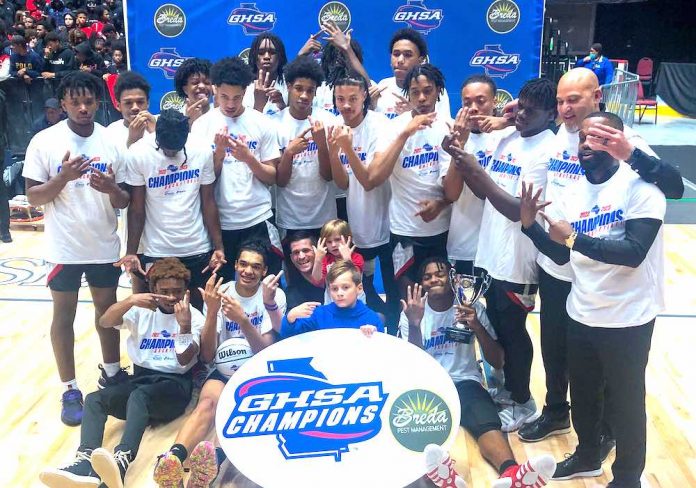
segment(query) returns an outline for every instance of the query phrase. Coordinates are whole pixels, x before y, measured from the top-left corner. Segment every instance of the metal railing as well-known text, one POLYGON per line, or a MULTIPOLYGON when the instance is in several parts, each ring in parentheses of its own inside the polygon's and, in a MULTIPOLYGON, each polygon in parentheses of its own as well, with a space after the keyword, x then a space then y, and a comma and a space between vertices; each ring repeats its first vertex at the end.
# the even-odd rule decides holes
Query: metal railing
POLYGON ((639 79, 638 75, 624 70, 616 69, 612 83, 602 86, 602 101, 605 105, 605 110, 613 113, 617 115, 621 118, 625 125, 632 126, 634 121, 639 79))

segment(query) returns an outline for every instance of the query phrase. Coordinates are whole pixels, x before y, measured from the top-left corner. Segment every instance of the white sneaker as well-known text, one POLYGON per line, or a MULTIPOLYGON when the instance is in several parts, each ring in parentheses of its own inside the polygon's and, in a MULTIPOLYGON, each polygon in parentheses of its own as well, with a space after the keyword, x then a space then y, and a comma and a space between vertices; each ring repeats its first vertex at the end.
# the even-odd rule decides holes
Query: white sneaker
POLYGON ((504 432, 513 432, 518 430, 523 425, 536 419, 539 415, 537 412, 537 405, 532 397, 528 401, 522 404, 514 402, 505 406, 499 413, 502 426, 501 430, 504 432))

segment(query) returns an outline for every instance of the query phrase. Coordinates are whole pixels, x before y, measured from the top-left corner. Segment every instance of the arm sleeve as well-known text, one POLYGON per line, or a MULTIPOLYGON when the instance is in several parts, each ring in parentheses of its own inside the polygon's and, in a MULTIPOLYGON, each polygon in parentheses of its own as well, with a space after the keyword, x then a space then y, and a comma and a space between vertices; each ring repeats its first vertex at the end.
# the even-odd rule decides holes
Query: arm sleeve
POLYGON ((281 326, 281 337, 285 338, 307 332, 313 331, 318 329, 318 325, 316 319, 316 309, 309 318, 297 318, 294 323, 290 324, 286 317, 284 317, 281 326))
POLYGON ((578 67, 585 67, 586 63, 584 60, 584 57, 578 59, 575 65, 576 69, 578 67))
POLYGON ((43 155, 41 151, 41 141, 35 136, 30 142, 26 152, 25 161, 22 173, 22 176, 29 179, 43 183, 47 182, 49 179, 49 163, 43 155))
POLYGON ((551 240, 548 234, 537 221, 531 228, 524 228, 522 225, 522 231, 526 236, 530 238, 538 250, 553 260, 556 264, 561 265, 566 264, 570 259, 570 249, 551 240))
POLYGON ((625 221, 625 239, 615 240, 593 238, 583 234, 578 234, 573 250, 581 253, 591 259, 609 264, 621 265, 636 268, 643 262, 658 233, 662 223, 660 219, 646 218, 639 218, 625 221))
POLYGON ((681 199, 684 192, 684 184, 680 173, 678 169, 672 165, 646 153, 640 149, 636 148, 627 162, 639 175, 644 180, 655 185, 664 193, 665 197, 673 199, 681 199))

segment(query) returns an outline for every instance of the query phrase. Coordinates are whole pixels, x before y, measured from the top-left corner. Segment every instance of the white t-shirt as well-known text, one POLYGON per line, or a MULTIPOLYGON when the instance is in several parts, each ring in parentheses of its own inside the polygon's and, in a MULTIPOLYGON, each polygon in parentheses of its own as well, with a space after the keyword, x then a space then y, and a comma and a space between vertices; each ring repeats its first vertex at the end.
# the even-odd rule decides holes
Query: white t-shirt
POLYGON ((313 107, 316 109, 322 109, 329 112, 335 116, 339 115, 339 114, 334 105, 333 98, 333 87, 329 86, 326 82, 322 82, 317 88, 315 96, 313 100, 313 107))
MULTIPOLYGON (((254 110, 254 82, 252 82, 246 89, 243 101, 243 105, 248 108, 254 110)), ((281 111, 282 109, 269 100, 264 107, 263 111, 263 115, 272 116, 281 111)), ((288 97, 287 86, 283 83, 276 82, 275 86, 281 94, 286 106, 288 102, 288 97)))
MULTIPOLYGON (((579 131, 569 132, 563 123, 556 135, 548 164, 547 181, 545 191, 545 200, 553 203, 544 209, 547 214, 556 220, 560 218, 556 209, 557 204, 566 200, 569 190, 581 180, 586 179, 578 158, 579 142, 579 131)), ((537 261, 544 271, 555 278, 564 281, 571 282, 573 275, 570 263, 561 266, 555 263, 546 255, 539 253, 537 261)), ((624 127, 624 133, 627 140, 647 154, 657 157, 644 139, 629 127, 624 127)), ((545 221, 544 227, 548 232, 548 225, 545 221)))
MULTIPOLYGON (((223 288, 228 287, 226 294, 238 301, 253 326, 257 329, 260 334, 264 334, 272 330, 272 324, 269 313, 264 307, 262 286, 260 286, 255 294, 250 297, 243 297, 238 294, 236 290, 234 281, 231 281, 221 287, 223 288)), ((239 337, 246 338, 241 330, 239 323, 229 320, 220 309, 218 313, 217 329, 218 331, 218 344, 222 344, 227 339, 239 337)), ((281 315, 285 315, 287 306, 285 292, 279 288, 276 291, 275 301, 281 312, 281 315)))
MULTIPOLYGON (((521 224, 508 219, 487 200, 484 207, 475 262, 476 266, 483 268, 495 279, 520 284, 538 284, 536 259, 538 251, 530 239, 521 233, 521 224)), ((520 197, 522 181, 533 184, 536 189, 545 186, 549 151, 555 135, 549 130, 545 130, 537 135, 523 138, 517 131, 502 139, 488 168, 489 175, 497 185, 507 193, 515 197, 520 197)))
MULTIPOLYGON (((398 157, 390 179, 392 194, 389 210, 391 225, 391 232, 402 236, 419 237, 438 235, 448 230, 451 210, 448 205, 435 219, 427 223, 419 216, 414 215, 421 210, 419 201, 444 198, 442 179, 447 172, 452 157, 441 148, 442 139, 450 132, 446 124, 452 120, 438 117, 430 127, 418 131, 408 139, 398 157)), ((380 152, 386 150, 387 144, 403 131, 413 118, 410 111, 395 118, 390 124, 389 131, 391 135, 379 149, 380 152)))
MULTIPOLYGON (((572 319, 589 326, 617 328, 642 325, 655 318, 664 308, 664 264, 663 233, 661 228, 645 259, 637 268, 608 264, 593 260, 576 251, 571 251, 570 260, 574 277, 567 303, 568 314, 572 319)), ((655 185, 645 182, 626 164, 622 163, 616 173, 607 181, 601 184, 591 184, 585 177, 573 188, 558 210, 577 232, 596 238, 611 240, 625 239, 625 221, 643 218, 663 220, 666 209, 666 201, 664 195, 655 185)))
POLYGON ((161 150, 157 150, 154 140, 141 140, 130 146, 127 159, 128 167, 127 184, 134 186, 145 186, 144 254, 151 257, 185 257, 205 253, 212 249, 211 241, 204 225, 200 194, 200 186, 213 184, 215 180, 212 152, 207 144, 191 134, 185 146, 187 157, 185 164, 184 150, 177 153, 174 158, 167 158, 161 150))
MULTIPOLYGON (((381 93, 374 110, 382 113, 390 119, 394 119, 399 115, 396 111, 396 107, 398 100, 395 94, 408 98, 398 86, 395 77, 389 77, 380 81, 377 85, 380 89, 386 87, 381 93)), ((451 112, 449 98, 446 87, 436 103, 435 109, 440 117, 451 118, 451 112)))
MULTIPOLYGON (((452 341, 446 338, 445 329, 456 325, 455 315, 456 309, 452 307, 443 312, 435 312, 426 301, 424 314, 420 327, 425 351, 435 358, 449 374, 454 382, 460 382, 466 380, 471 380, 482 383, 482 377, 478 365, 475 348, 476 341, 472 340, 469 344, 452 341)), ((474 306, 479 320, 484 328, 493 339, 497 339, 495 332, 486 314, 484 305, 477 301, 474 306)), ((402 338, 408 340, 409 334, 409 327, 407 315, 403 311, 400 316, 399 325, 402 338)))
MULTIPOLYGON (((249 228, 272 217, 271 204, 271 193, 269 187, 254 176, 247 164, 239 161, 228 153, 224 159, 222 169, 216 189, 216 198, 220 216, 222 230, 236 230, 249 228)), ((231 136, 246 142, 253 155, 262 163, 276 159, 280 156, 275 134, 275 128, 268 117, 248 107, 238 118, 226 117, 217 109, 212 110, 195 121, 190 132, 197 135, 214 147, 214 135, 221 129, 227 127, 231 136)))
MULTIPOLYGON (((458 201, 453 202, 447 246, 448 254, 451 259, 458 260, 473 261, 476 255, 479 233, 485 200, 478 198, 465 183, 458 201)), ((510 129, 489 133, 471 133, 465 146, 465 151, 475 156, 483 169, 487 170, 493 158, 494 152, 498 145, 501 138, 511 133, 510 129)))
MULTIPOLYGON (((346 156, 342 152, 340 157, 349 179, 346 204, 354 242, 359 248, 373 248, 388 243, 390 238, 389 211, 389 203, 391 196, 391 188, 388 181, 368 192, 358 181, 353 172, 346 156)), ((381 141, 389 137, 387 133, 389 122, 382 114, 369 110, 361 123, 353 129, 353 148, 356 154, 366 168, 371 163, 381 141)), ((343 118, 339 115, 338 124, 345 124, 343 118)))
MULTIPOLYGON (((46 261, 55 264, 96 264, 117 262, 120 254, 120 243, 117 229, 118 225, 116 211, 112 206, 108 195, 97 191, 90 186, 91 169, 66 185, 55 198, 44 205, 46 243, 44 247, 46 261)), ((71 158, 81 155, 86 159, 93 159, 91 166, 105 173, 111 165, 117 183, 124 183, 126 175, 126 169, 117 148, 103 126, 95 122, 93 134, 85 138, 74 133, 67 125, 66 119, 34 135, 27 148, 23 172, 24 177, 43 184, 59 174, 63 158, 68 150, 71 158)))
MULTIPOLYGON (((311 139, 306 150, 294 156, 292 164, 292 173, 288 184, 284 187, 277 187, 276 196, 276 224, 283 229, 303 229, 320 228, 328 221, 336 218, 337 213, 335 199, 335 186, 321 177, 319 170, 318 147, 311 139)), ((278 138, 278 143, 283 151, 288 146, 289 142, 311 126, 308 119, 300 120, 295 119, 287 108, 277 114, 272 118, 277 122, 278 138)), ((336 125, 336 117, 322 109, 313 108, 311 115, 312 120, 322 120, 327 132, 329 127, 336 125)), ((312 137, 309 132, 306 137, 312 137)))
MULTIPOLYGON (((154 311, 138 307, 132 307, 123 317, 123 323, 117 328, 128 330, 131 334, 127 340, 127 352, 133 363, 141 367, 165 373, 182 374, 188 371, 199 360, 195 354, 187 365, 180 365, 176 356, 175 345, 180 328, 174 314, 165 314, 158 309, 154 311)), ((194 342, 200 346, 200 336, 205 320, 204 316, 196 309, 191 306, 191 334, 194 342)))

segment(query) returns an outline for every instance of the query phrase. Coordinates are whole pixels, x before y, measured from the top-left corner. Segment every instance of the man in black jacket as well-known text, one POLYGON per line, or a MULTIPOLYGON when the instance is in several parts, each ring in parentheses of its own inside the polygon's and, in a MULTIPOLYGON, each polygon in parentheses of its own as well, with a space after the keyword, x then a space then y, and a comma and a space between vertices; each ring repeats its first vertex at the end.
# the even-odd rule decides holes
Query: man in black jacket
POLYGON ((42 72, 42 77, 46 79, 51 79, 53 78, 60 79, 68 73, 76 69, 75 64, 75 57, 71 49, 67 48, 61 44, 60 36, 54 32, 48 32, 45 37, 44 60, 44 68, 42 72))

